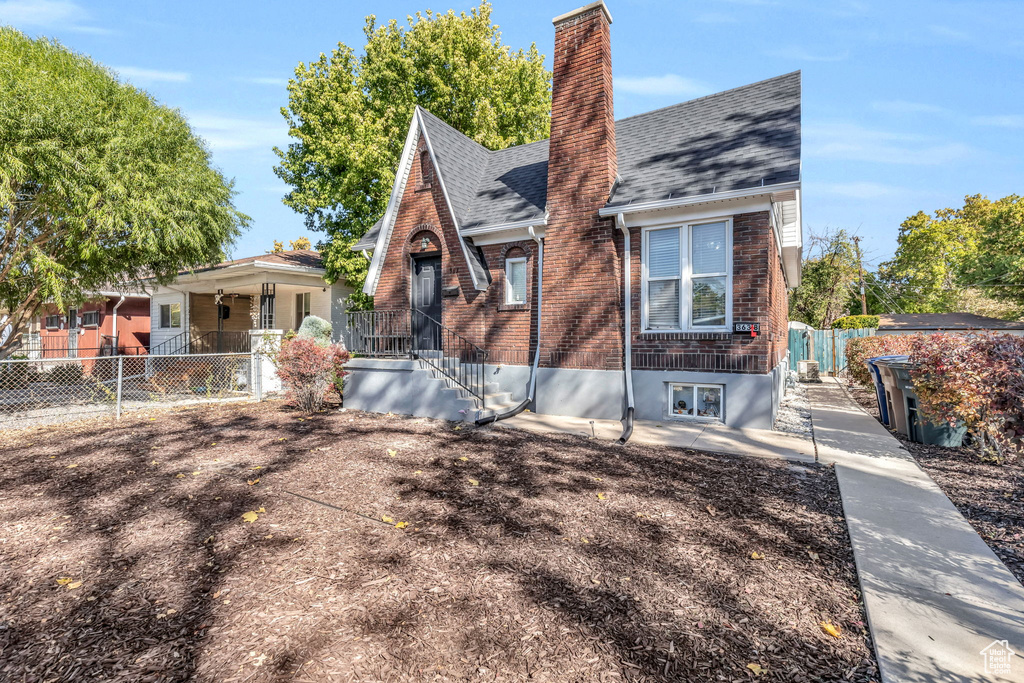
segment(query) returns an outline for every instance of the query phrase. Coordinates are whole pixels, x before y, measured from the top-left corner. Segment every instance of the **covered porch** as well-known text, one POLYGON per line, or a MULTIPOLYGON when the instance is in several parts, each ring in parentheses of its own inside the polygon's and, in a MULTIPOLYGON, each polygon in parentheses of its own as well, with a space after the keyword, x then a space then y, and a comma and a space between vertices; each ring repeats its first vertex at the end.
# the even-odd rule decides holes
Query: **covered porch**
POLYGON ((333 322, 336 340, 343 337, 342 315, 347 288, 325 284, 323 268, 249 260, 183 275, 172 285, 159 287, 152 299, 152 337, 151 354, 239 353, 252 351, 253 337, 259 338, 263 332, 277 336, 300 327, 306 316, 314 315, 333 322))

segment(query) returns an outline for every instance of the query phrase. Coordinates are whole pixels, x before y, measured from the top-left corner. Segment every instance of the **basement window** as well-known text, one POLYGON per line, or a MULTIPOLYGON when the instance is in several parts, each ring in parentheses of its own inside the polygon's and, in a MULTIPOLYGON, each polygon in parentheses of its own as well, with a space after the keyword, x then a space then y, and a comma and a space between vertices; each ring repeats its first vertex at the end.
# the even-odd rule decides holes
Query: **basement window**
POLYGON ((714 385, 679 383, 667 383, 668 403, 668 416, 673 419, 721 420, 724 389, 723 385, 714 385))

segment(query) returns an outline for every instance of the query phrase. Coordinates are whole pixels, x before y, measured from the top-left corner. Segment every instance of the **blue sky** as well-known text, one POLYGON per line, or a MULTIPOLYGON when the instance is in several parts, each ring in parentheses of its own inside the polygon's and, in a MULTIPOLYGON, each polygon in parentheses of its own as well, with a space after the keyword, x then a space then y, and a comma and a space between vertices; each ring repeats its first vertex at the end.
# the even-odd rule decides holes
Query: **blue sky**
MULTIPOLYGON (((978 192, 994 197, 1024 192, 1024 2, 857 0, 707 0, 694 1, 606 0, 615 22, 612 27, 616 114, 619 118, 792 71, 803 70, 803 162, 805 231, 841 226, 861 233, 870 264, 893 253, 899 222, 917 210, 959 205, 963 195, 978 192)), ((179 108, 211 146, 216 165, 238 184, 237 206, 253 217, 253 225, 232 250, 236 258, 269 250, 273 239, 321 238, 279 200, 287 189, 274 175, 272 146, 288 144, 287 131, 278 110, 286 103, 285 84, 296 64, 330 51, 339 41, 361 49, 364 17, 374 13, 381 21, 426 9, 467 11, 471 4, 425 0, 352 2, 146 1, 132 3, 76 0, 0 0, 0 20, 30 34, 51 36, 109 66, 168 105, 179 108)), ((524 48, 534 41, 549 60, 554 36, 550 19, 584 1, 495 0, 493 17, 508 45, 524 48)))

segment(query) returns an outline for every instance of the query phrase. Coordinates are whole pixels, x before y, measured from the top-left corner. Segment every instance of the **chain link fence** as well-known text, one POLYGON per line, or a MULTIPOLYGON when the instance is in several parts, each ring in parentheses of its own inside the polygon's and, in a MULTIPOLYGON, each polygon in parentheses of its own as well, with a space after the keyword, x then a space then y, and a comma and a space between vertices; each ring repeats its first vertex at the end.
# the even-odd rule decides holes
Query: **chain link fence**
POLYGON ((262 400, 261 365, 270 362, 259 353, 226 353, 220 354, 134 356, 46 359, 16 359, 0 361, 0 429, 11 429, 73 420, 102 415, 119 415, 126 411, 157 407, 169 407, 211 402, 262 400))

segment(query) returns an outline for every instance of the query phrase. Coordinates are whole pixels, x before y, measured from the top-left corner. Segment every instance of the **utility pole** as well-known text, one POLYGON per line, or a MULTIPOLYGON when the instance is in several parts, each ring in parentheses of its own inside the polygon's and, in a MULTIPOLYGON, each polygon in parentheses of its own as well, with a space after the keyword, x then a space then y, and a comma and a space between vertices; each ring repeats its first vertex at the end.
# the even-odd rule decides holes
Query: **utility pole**
POLYGON ((860 297, 862 306, 862 315, 868 315, 867 309, 864 279, 864 272, 862 260, 862 255, 860 247, 860 243, 861 237, 857 236, 852 237, 856 247, 859 272, 860 297))

